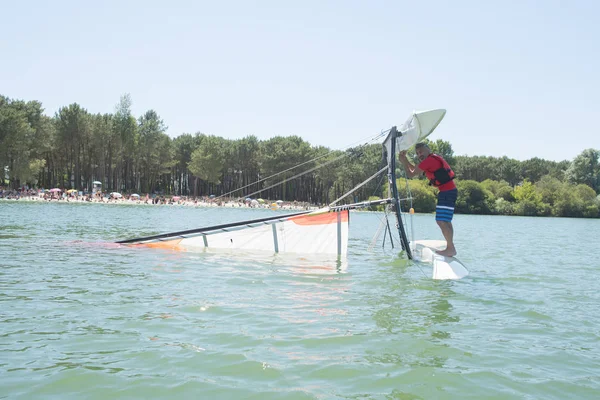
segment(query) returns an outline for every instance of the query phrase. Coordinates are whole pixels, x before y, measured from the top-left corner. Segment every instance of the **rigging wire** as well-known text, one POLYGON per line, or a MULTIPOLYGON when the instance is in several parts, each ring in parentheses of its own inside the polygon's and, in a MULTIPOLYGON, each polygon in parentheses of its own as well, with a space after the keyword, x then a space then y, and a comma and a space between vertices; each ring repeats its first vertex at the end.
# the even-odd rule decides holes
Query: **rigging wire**
POLYGON ((306 171, 285 179, 272 185, 266 187, 259 190, 246 195, 246 197, 249 197, 256 194, 269 189, 280 185, 290 180, 295 179, 301 176, 332 163, 337 161, 342 158, 346 156, 346 154, 337 157, 322 164, 312 168, 306 171))
MULTIPOLYGON (((390 205, 387 205, 384 210, 384 214, 383 217, 377 216, 380 222, 377 230, 372 239, 368 248, 368 251, 371 252, 381 236, 381 233, 386 231, 386 230, 389 225, 389 218, 391 213, 390 210, 390 205)), ((392 244, 392 248, 394 247, 393 242, 392 234, 390 231, 390 241, 392 244)), ((385 242, 385 236, 384 239, 385 242)))
MULTIPOLYGON (((334 152, 340 151, 335 149, 317 157, 269 176, 248 184, 242 187, 216 197, 218 199, 229 195, 279 175, 302 166, 316 161, 329 155, 334 152)), ((345 152, 343 155, 331 161, 327 162, 305 172, 277 183, 273 185, 247 195, 245 196, 248 197, 284 183, 291 179, 294 179, 331 163, 348 155, 345 152)), ((369 138, 366 142, 359 146, 359 148, 364 147, 388 133, 390 129, 382 131, 376 135, 369 138)), ((350 144, 341 149, 345 151, 357 144, 363 142, 364 139, 350 144)))
MULTIPOLYGON (((380 223, 377 231, 372 240, 368 249, 371 252, 376 243, 379 239, 382 230, 386 229, 386 227, 389 227, 389 205, 384 206, 384 218, 380 219, 380 223)), ((379 181, 375 187, 381 187, 382 182, 386 175, 382 174, 379 181)), ((390 240, 393 248, 393 241, 391 231, 390 234, 390 240)), ((375 196, 377 189, 375 189, 372 196, 375 196)), ((385 242, 385 235, 384 240, 383 246, 385 242)))
POLYGON ((382 174, 379 181, 376 186, 376 189, 374 189, 372 196, 375 196, 378 190, 377 188, 381 188, 383 179, 387 176, 382 174))
POLYGON ((414 229, 413 215, 414 211, 413 206, 413 202, 412 193, 408 182, 408 178, 406 174, 406 169, 405 172, 405 180, 407 193, 407 197, 409 200, 409 212, 410 218, 411 238, 413 242, 415 240, 414 229), (410 213, 412 209, 413 213, 410 213))
MULTIPOLYGON (((414 208, 413 207, 413 203, 412 194, 408 182, 408 176, 406 170, 403 164, 402 169, 404 173, 405 184, 406 184, 407 197, 398 200, 401 207, 401 200, 409 200, 409 211, 411 224, 410 223, 411 233, 411 238, 412 240, 408 242, 414 241, 414 226, 412 222, 412 214, 410 214, 410 209, 414 208)), ((406 220, 406 213, 401 213, 401 221, 406 228, 407 226, 407 231, 409 226, 406 220)))
POLYGON ((351 194, 358 189, 366 184, 370 181, 374 179, 380 174, 389 168, 387 167, 388 166, 384 167, 373 175, 343 195, 329 204, 330 207, 334 206, 337 202, 341 200, 351 194))

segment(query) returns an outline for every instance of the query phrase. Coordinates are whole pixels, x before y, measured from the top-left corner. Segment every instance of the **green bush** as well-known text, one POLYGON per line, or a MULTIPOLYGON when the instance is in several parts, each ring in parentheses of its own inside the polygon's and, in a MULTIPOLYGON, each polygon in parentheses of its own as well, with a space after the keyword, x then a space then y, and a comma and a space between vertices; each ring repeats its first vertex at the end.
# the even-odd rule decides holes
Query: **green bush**
POLYGON ((459 213, 472 214, 491 214, 490 206, 488 202, 488 193, 478 182, 469 180, 456 181, 458 190, 458 198, 456 204, 455 211, 459 213))
MULTIPOLYGON (((436 190, 425 181, 423 180, 411 179, 413 180, 408 180, 409 189, 412 195, 414 212, 425 213, 429 213, 434 212, 437 203, 436 190)), ((397 184, 400 198, 407 198, 408 196, 405 180, 399 179, 397 184)), ((409 203, 403 201, 402 203, 404 210, 402 211, 408 211, 409 203)))
POLYGON ((516 215, 525 216, 537 216, 538 214, 538 203, 535 202, 530 200, 523 200, 519 202, 518 202, 515 207, 515 213, 516 215))
POLYGON ((496 194, 496 198, 501 198, 505 200, 510 202, 514 202, 515 201, 513 189, 509 186, 504 186, 500 188, 496 194))
POLYGON ((563 190, 565 186, 565 183, 549 175, 545 175, 535 184, 536 190, 541 196, 541 201, 549 205, 553 206, 558 199, 560 198, 560 194, 563 190))
POLYGON ((514 201, 513 193, 513 189, 505 180, 499 181, 492 180, 487 178, 485 181, 481 182, 481 186, 485 189, 489 191, 493 194, 495 198, 502 198, 508 201, 514 201))
POLYGON ((583 213, 583 217, 589 218, 593 218, 600 217, 600 207, 595 204, 591 204, 593 205, 588 205, 584 208, 583 213))
POLYGON ((583 184, 579 184, 574 188, 574 192, 577 197, 585 203, 594 203, 596 198, 596 193, 592 188, 587 185, 583 184))
POLYGON ((510 215, 514 213, 514 203, 508 201, 503 198, 497 198, 494 203, 494 210, 496 214, 506 215, 510 215))

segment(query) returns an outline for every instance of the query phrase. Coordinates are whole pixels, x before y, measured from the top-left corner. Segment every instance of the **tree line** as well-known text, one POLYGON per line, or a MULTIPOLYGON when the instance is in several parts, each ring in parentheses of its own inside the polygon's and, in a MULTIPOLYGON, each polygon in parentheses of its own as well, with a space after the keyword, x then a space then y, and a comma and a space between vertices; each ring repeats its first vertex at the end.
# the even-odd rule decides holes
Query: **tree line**
MULTIPOLYGON (((344 150, 334 150, 321 146, 314 146, 297 136, 278 136, 263 141, 252 135, 239 139, 228 139, 202 133, 183 133, 173 139, 166 134, 167 126, 155 110, 149 110, 137 118, 132 115, 130 95, 123 95, 112 113, 95 115, 76 103, 62 107, 52 116, 46 116, 41 102, 10 99, 0 95, 0 169, 0 185, 16 189, 22 186, 90 190, 94 181, 101 181, 104 192, 155 193, 170 195, 244 197, 249 196, 327 204, 365 180, 382 167, 382 147, 380 143, 369 143, 344 150), (311 171, 298 177, 302 171, 311 171)), ((503 157, 455 156, 450 143, 439 140, 430 143, 433 150, 447 159, 456 172, 459 189, 457 212, 598 217, 600 178, 599 150, 586 149, 573 160, 557 162, 534 158, 524 161, 503 157)), ((409 182, 417 211, 430 212, 435 202, 434 191, 424 180, 414 179, 409 182)), ((387 196, 385 176, 361 187, 347 201, 387 196)))

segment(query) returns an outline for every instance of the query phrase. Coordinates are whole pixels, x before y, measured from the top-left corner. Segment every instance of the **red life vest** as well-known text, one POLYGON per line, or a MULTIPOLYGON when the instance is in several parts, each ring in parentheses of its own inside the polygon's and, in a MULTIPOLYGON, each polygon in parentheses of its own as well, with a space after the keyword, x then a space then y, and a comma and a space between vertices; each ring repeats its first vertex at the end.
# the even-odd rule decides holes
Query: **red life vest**
POLYGON ((430 180, 429 184, 437 187, 449 182, 455 178, 455 174, 447 162, 440 156, 436 154, 432 153, 428 156, 434 158, 442 163, 442 167, 434 171, 433 172, 434 178, 430 180))

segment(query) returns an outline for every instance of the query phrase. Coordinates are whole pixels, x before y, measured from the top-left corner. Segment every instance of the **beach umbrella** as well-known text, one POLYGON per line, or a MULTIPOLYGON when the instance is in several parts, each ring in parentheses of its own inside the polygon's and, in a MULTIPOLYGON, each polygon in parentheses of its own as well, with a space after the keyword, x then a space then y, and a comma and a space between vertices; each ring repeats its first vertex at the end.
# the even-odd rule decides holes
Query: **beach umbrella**
POLYGON ((100 185, 103 184, 99 181, 93 181, 92 183, 95 185, 100 185))
POLYGON ((263 203, 265 203, 265 200, 261 198, 260 197, 257 201, 262 204, 263 203))
POLYGON ((258 206, 259 204, 260 203, 256 200, 252 200, 251 203, 252 206, 258 206))
POLYGON ((276 202, 278 205, 283 203, 283 200, 277 200, 276 202))
POLYGON ((139 194, 135 194, 135 193, 131 195, 131 197, 135 197, 139 198, 141 196, 139 194))
POLYGON ((245 199, 245 202, 250 202, 253 200, 249 197, 245 199))
POLYGON ((172 197, 173 201, 178 201, 180 198, 180 196, 174 196, 172 197))
POLYGON ((122 196, 123 195, 117 192, 112 192, 111 191, 110 196, 117 198, 121 198, 122 196))
POLYGON ((62 192, 62 190, 58 188, 54 188, 50 189, 50 192, 62 192))
POLYGON ((70 193, 69 194, 74 192, 78 192, 77 191, 76 189, 70 189, 66 191, 66 193, 70 193))

